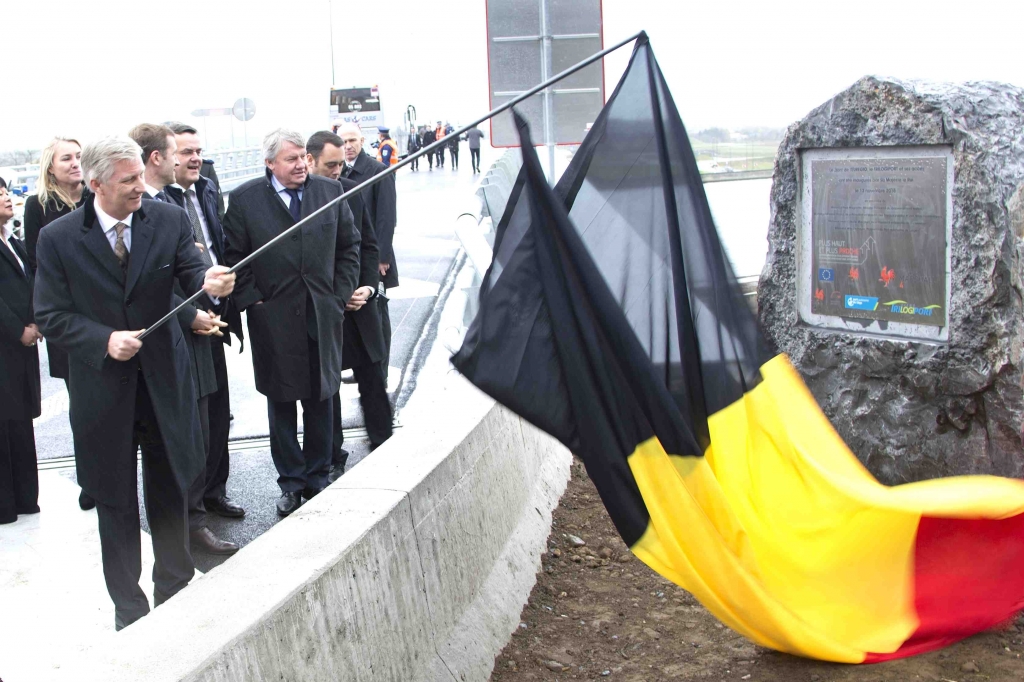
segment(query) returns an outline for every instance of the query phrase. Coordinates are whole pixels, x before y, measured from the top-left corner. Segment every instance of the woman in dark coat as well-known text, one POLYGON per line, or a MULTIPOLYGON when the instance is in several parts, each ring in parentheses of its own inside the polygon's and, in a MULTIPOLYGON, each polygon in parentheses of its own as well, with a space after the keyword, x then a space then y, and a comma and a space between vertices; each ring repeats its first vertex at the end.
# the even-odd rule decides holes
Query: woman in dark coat
MULTIPOLYGON (((28 197, 25 204, 24 217, 25 244, 30 268, 34 271, 36 266, 36 246, 40 232, 44 227, 81 206, 91 195, 84 185, 81 163, 81 146, 75 139, 56 137, 41 153, 36 194, 28 197)), ((63 379, 67 386, 69 377, 68 354, 62 349, 48 342, 46 347, 50 377, 63 379)), ((95 503, 83 492, 79 499, 82 509, 91 509, 95 503)))
MULTIPOLYGON (((76 140, 56 137, 41 153, 39 168, 40 174, 37 184, 37 194, 28 197, 25 203, 24 218, 25 243, 30 267, 34 270, 36 266, 36 245, 40 231, 47 225, 83 204, 88 193, 84 186, 81 164, 81 147, 76 140)), ((68 356, 66 352, 47 343, 50 377, 68 379, 68 356)))
POLYGON ((18 515, 38 513, 38 479, 33 424, 32 420, 41 413, 39 364, 37 343, 41 336, 33 321, 32 300, 33 270, 29 264, 26 250, 20 241, 11 237, 5 224, 13 217, 13 204, 4 182, 0 178, 0 230, 3 242, 0 246, 0 525, 17 521, 18 515))

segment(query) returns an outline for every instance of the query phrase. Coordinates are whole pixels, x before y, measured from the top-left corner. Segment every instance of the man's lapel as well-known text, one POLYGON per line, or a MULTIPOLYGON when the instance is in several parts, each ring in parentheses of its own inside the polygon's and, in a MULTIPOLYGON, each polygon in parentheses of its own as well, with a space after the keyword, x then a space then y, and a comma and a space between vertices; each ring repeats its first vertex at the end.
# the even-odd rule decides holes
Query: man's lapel
POLYGON ((126 296, 130 294, 142 273, 147 256, 151 246, 155 229, 145 214, 143 206, 134 213, 131 230, 131 248, 129 256, 129 263, 125 289, 126 296))
POLYGON ((90 203, 84 214, 82 244, 111 275, 120 284, 124 282, 124 273, 117 258, 92 209, 90 203))

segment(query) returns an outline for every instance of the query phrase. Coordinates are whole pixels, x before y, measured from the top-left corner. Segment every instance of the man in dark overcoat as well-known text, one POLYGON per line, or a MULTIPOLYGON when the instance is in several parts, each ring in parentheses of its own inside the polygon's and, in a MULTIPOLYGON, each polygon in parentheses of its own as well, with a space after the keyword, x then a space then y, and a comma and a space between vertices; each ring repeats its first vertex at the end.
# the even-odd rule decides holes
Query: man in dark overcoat
MULTIPOLYGON (((355 291, 346 306, 347 317, 344 326, 342 369, 352 369, 359 389, 360 399, 371 450, 377 447, 392 435, 392 414, 382 365, 385 355, 385 349, 379 309, 375 298, 379 281, 379 255, 373 226, 363 199, 369 193, 364 191, 351 196, 347 201, 352 209, 356 226, 361 236, 359 280, 355 291)), ((357 185, 354 181, 340 178, 344 160, 341 137, 328 131, 319 131, 311 136, 306 142, 307 163, 310 173, 340 181, 346 193, 357 185)), ((329 481, 333 482, 344 473, 349 452, 344 449, 344 436, 342 431, 340 393, 334 397, 333 414, 334 437, 329 481)))
MULTIPOLYGON (((378 300, 386 349, 384 364, 385 378, 387 374, 392 332, 386 291, 399 286, 398 271, 394 255, 393 242, 397 219, 397 199, 395 178, 393 174, 368 189, 364 201, 368 209, 377 239, 380 261, 378 267, 384 291, 378 300)), ((369 157, 363 149, 363 135, 353 124, 345 124, 339 130, 339 135, 343 140, 346 163, 341 176, 359 184, 385 170, 385 165, 369 157)))
MULTIPOLYGON (((226 346, 232 345, 231 334, 235 334, 241 344, 244 337, 240 313, 230 297, 221 302, 216 311, 229 326, 221 335, 211 337, 210 344, 218 389, 208 397, 209 433, 209 444, 206 479, 202 502, 205 510, 228 518, 242 518, 245 510, 227 496, 227 483, 230 469, 229 440, 231 415, 229 382, 226 359, 226 346)), ((174 122, 168 124, 175 136, 176 154, 179 164, 175 170, 175 181, 164 188, 164 193, 169 200, 185 209, 189 214, 196 240, 213 264, 223 264, 225 260, 225 249, 221 215, 223 207, 218 214, 217 198, 219 191, 213 181, 200 173, 208 165, 200 162, 202 150, 197 129, 186 124, 174 122)))
MULTIPOLYGON (((267 396, 271 449, 282 494, 277 503, 277 512, 285 517, 326 486, 332 446, 332 399, 340 387, 344 310, 356 287, 359 269, 359 238, 348 203, 339 202, 266 251, 264 255, 239 270, 234 302, 246 312, 257 390, 267 396), (304 443, 298 444, 296 400, 303 402, 304 443)), ((307 173, 304 137, 292 131, 275 130, 264 139, 265 177, 249 181, 233 191, 225 217, 226 263, 233 265, 343 193, 340 183, 307 173)))
POLYGON ((79 485, 96 501, 105 581, 115 607, 115 628, 120 629, 149 613, 149 604, 138 583, 141 572, 141 541, 137 494, 136 451, 141 445, 145 499, 154 552, 154 601, 157 606, 185 587, 195 572, 188 546, 186 494, 205 462, 188 357, 180 327, 175 323, 159 326, 142 342, 139 334, 169 313, 175 281, 189 295, 203 288, 213 298, 230 295, 236 278, 220 265, 208 269, 196 249, 186 214, 177 207, 141 199, 145 191, 140 147, 128 138, 106 138, 86 147, 81 160, 95 198, 41 232, 37 250, 38 267, 34 298, 36 319, 42 334, 67 350, 70 357, 71 417, 79 485))
MULTIPOLYGON (((238 551, 238 545, 218 538, 207 524, 204 496, 210 472, 216 470, 217 462, 211 463, 210 443, 211 426, 209 403, 219 389, 212 344, 228 325, 211 310, 204 310, 196 302, 179 309, 177 317, 190 358, 190 366, 202 436, 207 459, 206 469, 198 475, 189 490, 188 501, 189 534, 193 549, 197 547, 212 554, 228 555, 238 551)), ((144 198, 171 203, 166 191, 175 181, 180 166, 175 135, 168 126, 154 124, 141 124, 129 131, 129 136, 142 148, 146 194, 144 198)), ((177 308, 186 297, 179 284, 175 284, 172 305, 177 308)), ((196 247, 202 252, 208 248, 205 242, 196 241, 196 247)), ((197 240, 197 226, 193 224, 193 235, 197 240)), ((217 262, 206 262, 209 267, 217 262)))
POLYGON ((5 224, 13 217, 13 203, 5 182, 0 177, 0 233, 4 242, 0 245, 0 524, 15 522, 19 515, 38 513, 38 480, 33 421, 41 412, 38 342, 41 336, 33 320, 32 303, 33 271, 24 243, 8 234, 5 224))

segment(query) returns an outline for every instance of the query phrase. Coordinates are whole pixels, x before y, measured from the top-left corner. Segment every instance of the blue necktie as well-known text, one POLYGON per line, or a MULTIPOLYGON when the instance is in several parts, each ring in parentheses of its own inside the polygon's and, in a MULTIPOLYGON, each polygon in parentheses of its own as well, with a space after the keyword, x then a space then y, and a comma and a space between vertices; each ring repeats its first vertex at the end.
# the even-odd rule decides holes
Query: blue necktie
POLYGON ((289 210, 293 218, 297 223, 300 219, 301 213, 301 201, 298 189, 285 188, 286 193, 292 198, 289 206, 289 210))

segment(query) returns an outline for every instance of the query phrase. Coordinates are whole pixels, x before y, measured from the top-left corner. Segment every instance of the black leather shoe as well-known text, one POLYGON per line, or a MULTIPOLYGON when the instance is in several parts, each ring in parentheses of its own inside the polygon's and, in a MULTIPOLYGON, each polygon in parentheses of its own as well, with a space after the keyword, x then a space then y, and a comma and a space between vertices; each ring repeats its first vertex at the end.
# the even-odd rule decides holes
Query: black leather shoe
POLYGON ((313 488, 307 487, 301 493, 302 497, 308 501, 312 499, 324 489, 322 488, 313 488))
POLYGON ((37 504, 30 507, 17 507, 15 512, 19 515, 29 515, 36 514, 40 512, 40 508, 37 504))
POLYGON ((87 511, 93 509, 95 506, 95 500, 83 491, 79 495, 79 505, 82 510, 87 511))
POLYGON ((212 512, 224 517, 233 518, 240 518, 245 516, 245 510, 241 507, 233 502, 227 495, 214 498, 205 498, 204 503, 205 507, 208 512, 212 512))
POLYGON ((288 516, 300 507, 302 503, 301 498, 301 493, 297 492, 284 492, 276 503, 278 514, 283 517, 288 516))
POLYGON ((231 555, 238 551, 239 547, 237 544, 218 538, 209 528, 204 527, 196 530, 190 531, 190 539, 192 546, 214 555, 231 555))
POLYGON ((333 483, 339 479, 345 472, 345 464, 332 464, 329 471, 328 478, 328 483, 333 483))

